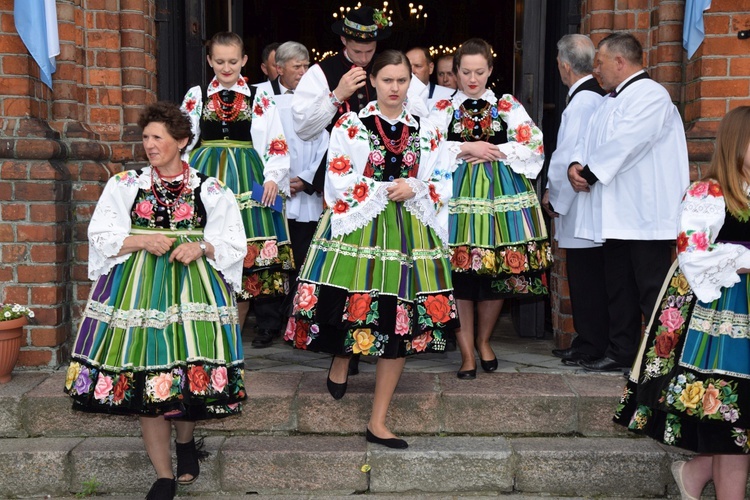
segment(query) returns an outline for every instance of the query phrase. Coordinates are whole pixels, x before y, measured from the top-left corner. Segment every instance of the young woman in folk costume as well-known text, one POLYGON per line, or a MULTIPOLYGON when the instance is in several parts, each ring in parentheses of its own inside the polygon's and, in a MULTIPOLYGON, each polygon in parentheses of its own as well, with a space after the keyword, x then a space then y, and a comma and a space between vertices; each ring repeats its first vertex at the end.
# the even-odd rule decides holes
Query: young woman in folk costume
POLYGON ((222 181, 236 194, 246 231, 248 252, 244 264, 243 288, 238 296, 239 318, 242 325, 248 312, 250 299, 254 299, 258 331, 257 340, 269 341, 284 325, 287 319, 283 316, 281 304, 288 288, 288 273, 294 266, 285 214, 270 208, 279 193, 289 197, 289 158, 287 144, 273 98, 265 92, 249 86, 240 72, 247 60, 241 38, 233 33, 223 32, 215 35, 207 44, 207 60, 216 75, 206 88, 197 86, 190 89, 183 100, 182 107, 190 117, 195 138, 188 146, 190 164, 199 171, 222 181), (254 184, 263 193, 252 193, 254 184))
POLYGON ((750 106, 741 106, 729 112, 719 125, 711 168, 705 178, 692 184, 685 193, 681 206, 677 244, 678 258, 667 276, 614 420, 637 433, 646 434, 660 442, 699 453, 689 460, 673 462, 671 469, 683 500, 698 499, 707 482, 713 480, 718 500, 745 499, 750 458, 750 325, 747 320, 750 309, 750 117, 750 106))
POLYGON ((450 201, 449 239, 453 279, 461 324, 456 333, 463 363, 457 375, 462 379, 476 378, 475 348, 478 352, 482 368, 488 372, 496 370, 498 363, 489 341, 505 298, 538 297, 548 293, 545 272, 552 262, 547 233, 538 198, 530 181, 540 172, 544 161, 542 135, 520 103, 511 95, 505 94, 498 98, 486 85, 492 70, 493 53, 491 46, 483 40, 475 38, 464 42, 455 55, 460 89, 449 104, 449 121, 437 124, 446 132, 448 140, 473 145, 473 153, 460 155, 463 159, 453 173, 453 195, 450 201), (477 311, 478 325, 474 324, 475 303, 477 311))
POLYGON ((399 51, 385 51, 374 60, 370 80, 379 97, 358 113, 348 112, 336 122, 331 136, 324 192, 328 208, 324 213, 300 274, 294 302, 294 313, 288 324, 285 338, 299 348, 334 354, 327 382, 330 393, 336 399, 343 397, 347 387, 348 358, 353 354, 377 356, 375 391, 371 416, 365 432, 368 441, 395 448, 407 448, 407 443, 393 434, 386 425, 386 414, 404 365, 406 354, 444 350, 446 332, 458 324, 451 284, 447 247, 447 202, 450 195, 450 172, 457 153, 445 149, 442 133, 427 120, 418 120, 404 109, 404 104, 411 77, 410 61, 399 51))

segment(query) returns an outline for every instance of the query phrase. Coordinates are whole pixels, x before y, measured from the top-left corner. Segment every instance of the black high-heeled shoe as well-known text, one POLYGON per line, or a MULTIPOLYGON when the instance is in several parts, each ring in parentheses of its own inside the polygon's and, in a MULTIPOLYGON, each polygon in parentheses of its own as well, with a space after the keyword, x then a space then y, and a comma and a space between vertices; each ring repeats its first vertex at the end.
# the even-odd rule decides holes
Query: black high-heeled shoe
POLYGON ((203 450, 204 443, 202 437, 197 441, 194 439, 187 443, 178 443, 175 441, 176 446, 177 466, 176 482, 181 485, 190 485, 196 481, 200 473, 200 462, 208 456, 208 452, 203 450), (179 478, 185 474, 193 476, 188 480, 180 480, 179 478))
POLYGON ((475 369, 467 370, 459 370, 457 373, 457 378, 461 379, 466 380, 476 379, 476 371, 477 373, 476 367, 475 369))
POLYGON ((354 376, 359 374, 359 368, 360 354, 355 354, 351 356, 349 361, 348 372, 348 376, 354 376))
POLYGON ((153 484, 146 496, 146 500, 173 500, 176 493, 176 483, 174 478, 158 478, 153 484))
POLYGON ((366 427, 366 441, 370 443, 378 444, 383 445, 389 448, 398 449, 404 449, 408 448, 408 444, 405 440, 397 438, 380 438, 374 435, 369 429, 369 427, 366 427))
POLYGON ((482 368, 485 372, 494 372, 498 367, 498 361, 496 357, 491 360, 487 361, 481 359, 481 356, 480 358, 480 364, 482 368))
MULTIPOLYGON (((333 382, 330 378, 330 371, 335 360, 337 356, 333 356, 329 369, 327 377, 327 388, 332 397, 336 400, 342 399, 346 392, 348 383, 348 379, 343 383, 337 383, 333 382)), ((347 375, 348 378, 348 372, 347 375)))

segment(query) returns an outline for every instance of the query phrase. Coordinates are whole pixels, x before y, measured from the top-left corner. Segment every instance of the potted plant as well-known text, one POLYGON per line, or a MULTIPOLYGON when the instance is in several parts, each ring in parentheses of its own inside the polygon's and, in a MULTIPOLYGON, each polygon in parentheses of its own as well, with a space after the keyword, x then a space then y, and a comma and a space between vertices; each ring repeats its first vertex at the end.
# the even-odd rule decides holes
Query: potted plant
POLYGON ((8 383, 11 379, 11 373, 17 361, 20 350, 22 338, 23 328, 34 316, 34 312, 27 307, 17 304, 0 304, 0 383, 8 383))

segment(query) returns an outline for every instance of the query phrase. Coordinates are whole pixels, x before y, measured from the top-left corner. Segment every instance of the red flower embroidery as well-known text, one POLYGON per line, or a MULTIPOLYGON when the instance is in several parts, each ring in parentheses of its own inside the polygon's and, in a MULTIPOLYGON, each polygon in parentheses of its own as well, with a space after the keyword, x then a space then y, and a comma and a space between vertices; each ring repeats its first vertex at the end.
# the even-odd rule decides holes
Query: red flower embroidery
POLYGON ((239 78, 236 84, 237 85, 240 87, 243 87, 245 85, 245 81, 243 77, 239 78))
POLYGON ((447 297, 443 295, 428 296, 424 304, 426 311, 429 315, 434 323, 447 323, 450 319, 451 308, 447 297))
POLYGON ((342 200, 338 200, 334 206, 332 211, 336 214, 346 213, 349 209, 349 204, 342 200))
POLYGON ((503 112, 507 112, 511 110, 512 108, 512 104, 508 101, 504 99, 503 99, 499 101, 498 100, 497 106, 499 110, 503 112))
POLYGON ((260 295, 262 288, 262 284, 260 281, 259 275, 257 273, 253 273, 245 278, 243 286, 244 290, 252 297, 260 295))
POLYGON ((340 156, 332 159, 329 163, 329 170, 333 173, 341 175, 345 174, 351 170, 351 164, 348 158, 344 156, 340 156))
POLYGON ((347 309, 348 317, 349 321, 353 322, 366 320, 367 314, 370 310, 372 297, 366 293, 355 293, 350 297, 347 309))
POLYGON ((468 269, 470 264, 470 257, 466 246, 454 247, 451 259, 451 263, 455 268, 460 269, 468 269))
POLYGON ((217 88, 219 86, 219 82, 217 80, 213 80, 211 83, 212 87, 217 88))
POLYGON ((185 108, 188 112, 192 112, 195 108, 196 104, 196 99, 189 99, 185 104, 185 108))
POLYGON ((263 109, 259 104, 255 104, 253 111, 254 114, 260 117, 261 116, 263 116, 263 109))
POLYGON ((712 196, 717 197, 723 196, 722 190, 719 184, 715 183, 711 182, 708 189, 708 194, 712 196))
POLYGON ((359 128, 355 126, 352 126, 347 129, 347 131, 349 139, 354 139, 359 131, 359 128))
POLYGON ((531 131, 531 127, 527 124, 523 124, 518 127, 516 131, 516 140, 522 143, 529 142, 532 135, 531 131))
POLYGON ((369 162, 368 162, 365 167, 363 175, 366 177, 371 178, 374 176, 374 169, 371 163, 369 162))
POLYGON ((255 261, 260 252, 257 246, 253 244, 247 246, 247 253, 245 258, 243 261, 243 267, 248 268, 252 267, 255 263, 255 261))
POLYGON ((270 142, 269 148, 269 155, 286 155, 288 151, 288 146, 285 140, 281 139, 275 139, 270 142))
POLYGON ((208 388, 209 378, 202 366, 195 365, 191 366, 188 372, 188 377, 190 384, 190 391, 197 393, 202 393, 208 388))
POLYGON ((685 232, 683 231, 678 235, 677 242, 677 247, 678 253, 681 253, 685 251, 688 245, 688 238, 685 232))
POLYGON ((441 110, 443 110, 450 106, 451 104, 450 100, 445 99, 438 101, 435 105, 436 109, 441 110))
POLYGON ((361 202, 368 196, 369 190, 369 186, 364 182, 360 182, 362 183, 355 184, 353 191, 353 197, 357 202, 361 202))
POLYGON ((440 197, 436 190, 435 185, 430 183, 429 188, 429 193, 430 197, 433 202, 433 203, 437 203, 440 201, 440 197))
POLYGON ((295 326, 295 333, 294 335, 295 347, 299 349, 306 349, 307 347, 308 336, 309 326, 308 322, 302 320, 298 320, 295 326))
POLYGON ((267 109, 270 105, 270 101, 268 97, 264 96, 261 98, 261 102, 264 109, 267 109))
POLYGON ((435 139, 431 139, 430 142, 430 150, 433 151, 436 149, 437 149, 438 145, 437 141, 435 139))
POLYGON ((115 386, 113 390, 113 402, 118 402, 124 399, 126 393, 129 388, 128 379, 124 374, 120 374, 118 381, 115 386))

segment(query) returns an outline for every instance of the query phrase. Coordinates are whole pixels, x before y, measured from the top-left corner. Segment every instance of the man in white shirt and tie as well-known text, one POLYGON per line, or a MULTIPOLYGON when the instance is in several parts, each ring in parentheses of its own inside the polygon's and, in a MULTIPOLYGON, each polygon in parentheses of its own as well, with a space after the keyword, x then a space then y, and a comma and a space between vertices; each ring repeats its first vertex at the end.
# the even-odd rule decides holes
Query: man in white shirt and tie
POLYGON ((609 343, 604 357, 590 362, 581 361, 580 365, 589 371, 615 371, 629 368, 637 355, 644 320, 650 319, 663 282, 671 264, 672 245, 676 239, 679 204, 689 181, 688 156, 683 122, 666 89, 649 78, 643 67, 643 50, 637 39, 629 33, 615 33, 600 41, 595 73, 599 76, 604 89, 611 92, 593 114, 571 157, 568 178, 578 196, 575 236, 603 243, 606 285, 609 304, 609 343))
POLYGON ((414 47, 405 53, 411 64, 413 75, 428 87, 427 104, 430 109, 436 101, 450 98, 455 93, 455 89, 448 88, 430 81, 430 78, 434 71, 435 66, 428 49, 421 47, 414 47))
POLYGON ((603 357, 608 344, 608 306, 602 245, 589 240, 575 237, 575 224, 577 212, 577 195, 567 178, 567 171, 578 138, 583 134, 591 116, 606 94, 592 75, 595 51, 592 41, 586 35, 570 34, 562 37, 558 43, 557 65, 562 82, 569 88, 557 138, 556 148, 551 157, 548 172, 548 188, 543 196, 542 205, 554 222, 554 234, 558 248, 566 249, 566 263, 570 300, 574 325, 577 335, 569 349, 553 349, 553 354, 561 358, 564 364, 573 366, 582 361, 593 361, 603 357))

